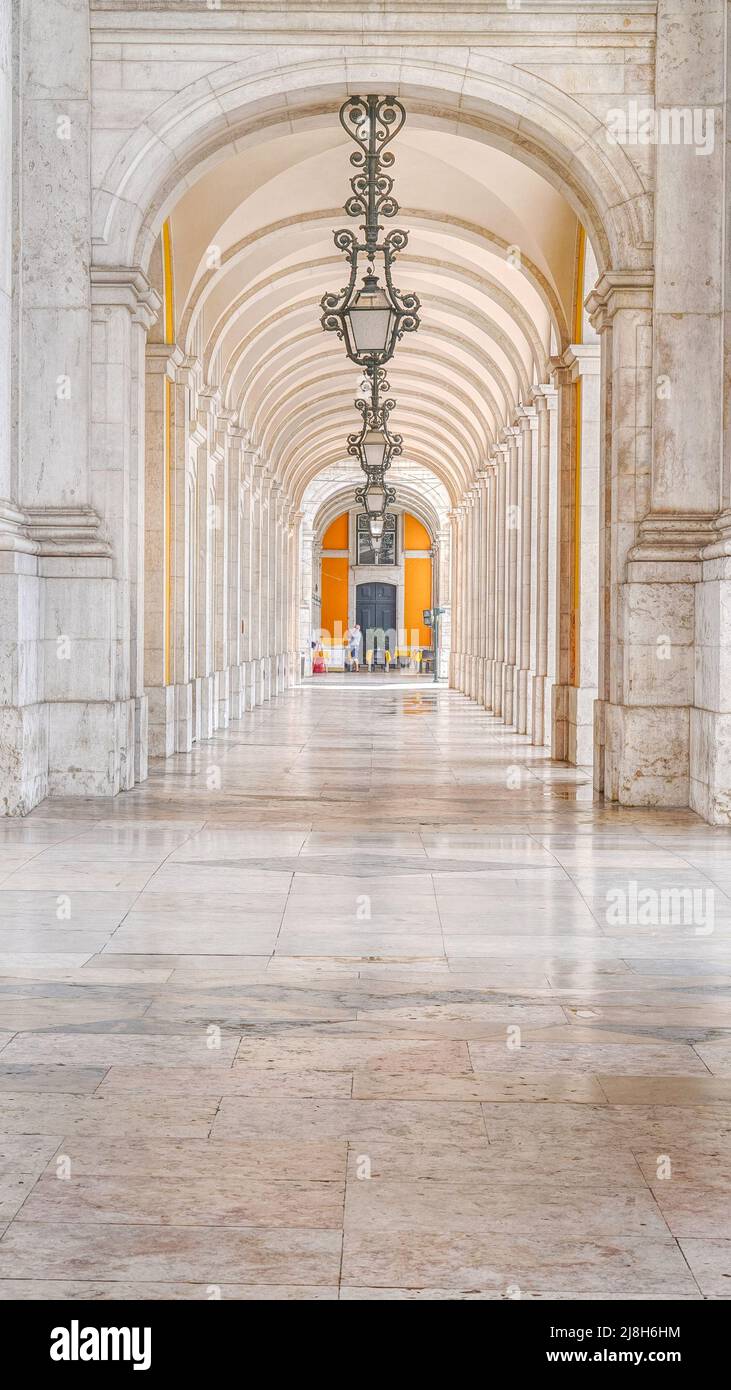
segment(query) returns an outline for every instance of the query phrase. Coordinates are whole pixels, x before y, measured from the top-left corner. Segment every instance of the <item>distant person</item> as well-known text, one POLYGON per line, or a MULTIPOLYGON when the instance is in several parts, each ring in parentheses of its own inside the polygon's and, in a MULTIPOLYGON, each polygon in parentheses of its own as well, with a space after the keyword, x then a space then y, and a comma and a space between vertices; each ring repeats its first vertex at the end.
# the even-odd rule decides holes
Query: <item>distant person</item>
POLYGON ((349 636, 349 649, 351 669, 359 673, 362 645, 363 638, 362 632, 357 622, 350 631, 349 636))

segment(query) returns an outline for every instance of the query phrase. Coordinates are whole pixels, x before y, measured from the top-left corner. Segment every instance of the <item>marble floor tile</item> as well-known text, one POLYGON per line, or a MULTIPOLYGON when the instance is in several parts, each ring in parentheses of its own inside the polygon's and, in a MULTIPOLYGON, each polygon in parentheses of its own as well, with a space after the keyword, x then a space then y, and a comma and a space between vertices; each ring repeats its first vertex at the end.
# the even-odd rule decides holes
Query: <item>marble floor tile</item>
POLYGON ((0 1224, 4 1225, 12 1219, 22 1207, 57 1148, 58 1138, 25 1134, 0 1133, 0 1224))
POLYGON ((472 702, 429 683, 353 688, 335 680, 285 693, 186 754, 151 762, 147 782, 111 800, 54 799, 16 823, 0 823, 0 1299, 207 1299, 210 1283, 234 1300, 433 1300, 528 1299, 716 1299, 731 1293, 731 831, 707 827, 689 812, 603 806, 584 771, 557 764, 472 702), (632 883, 655 890, 684 887, 713 893, 714 931, 700 934, 693 922, 642 926, 607 920, 608 891, 632 883), (221 792, 206 786, 211 760, 226 770, 221 792), (520 787, 507 786, 506 772, 522 767, 520 787))
POLYGON ((58 894, 69 893, 75 888, 91 892, 96 890, 141 891, 156 871, 159 861, 158 857, 138 862, 127 862, 119 855, 104 861, 100 858, 73 860, 72 851, 68 858, 44 860, 40 855, 25 867, 17 869, 0 883, 0 908, 2 908, 2 892, 46 889, 58 894))
POLYGON ((67 1092, 71 1094, 93 1094, 107 1074, 107 1069, 102 1066, 67 1066, 57 1063, 36 1065, 19 1063, 3 1064, 0 1058, 0 1092, 8 1092, 16 1095, 24 1091, 51 1092, 67 1092))
POLYGON ((706 1239, 686 1238, 679 1241, 680 1248, 703 1295, 709 1298, 728 1298, 731 1279, 731 1239, 706 1239))
POLYGON ((710 1076, 663 1076, 599 1075, 598 1080, 609 1101, 614 1105, 691 1106, 695 1107, 719 1103, 731 1105, 731 1077, 725 1078, 710 1076))
POLYGON ((55 1032, 35 1035, 27 1034, 15 1036, 1 1053, 4 1066, 13 1063, 32 1064, 97 1065, 104 1066, 137 1064, 159 1066, 227 1067, 231 1064, 238 1048, 239 1038, 224 1036, 216 1040, 217 1046, 211 1048, 209 1035, 177 1036, 121 1036, 113 1034, 76 1032, 55 1032))
POLYGON ((690 1045, 679 1043, 658 1044, 653 1042, 632 1044, 608 1042, 565 1044, 527 1040, 518 1048, 511 1049, 503 1044, 474 1042, 468 1044, 472 1064, 476 1072, 529 1073, 553 1072, 564 1076, 594 1074, 660 1077, 665 1076, 707 1076, 707 1071, 696 1051, 690 1045))
MULTIPOLYGON (((600 1192, 611 1183, 612 1190, 630 1188, 644 1191, 649 1184, 631 1150, 618 1148, 612 1151, 610 1175, 606 1171, 605 1153, 589 1149, 567 1149, 559 1144, 545 1143, 524 1146, 511 1153, 503 1146, 489 1143, 486 1137, 480 1142, 461 1143, 390 1141, 369 1143, 367 1151, 368 1169, 371 1178, 400 1182, 427 1182, 431 1184, 476 1185, 488 1190, 510 1182, 513 1186, 546 1184, 572 1192, 579 1187, 600 1192)), ((362 1155, 351 1147, 348 1153, 348 1183, 363 1180, 362 1155)))
POLYGON ((208 1178, 163 1178, 84 1175, 72 1175, 67 1179, 60 1180, 55 1174, 42 1177, 26 1200, 18 1220, 36 1223, 68 1222, 75 1224, 94 1222, 116 1226, 149 1223, 156 1226, 287 1227, 341 1229, 343 1217, 344 1181, 290 1180, 250 1176, 239 1190, 222 1182, 220 1173, 208 1178))
MULTIPOLYGON (((120 1144, 113 1135, 66 1135, 60 1142, 63 1153, 68 1156, 72 1174, 124 1179, 142 1178, 213 1183, 225 1178, 236 1191, 253 1179, 271 1179, 301 1182, 338 1182, 345 1178, 347 1147, 346 1141, 293 1139, 257 1140, 244 1141, 180 1138, 173 1136, 132 1136, 128 1143, 120 1144)), ((7 1143, 18 1138, 9 1135, 7 1143)))
MULTIPOLYGON (((64 1279, 51 1280, 37 1279, 0 1279, 0 1301, 34 1300, 71 1302, 76 1301, 113 1301, 122 1300, 135 1302, 152 1300, 173 1301, 211 1301, 211 1285, 207 1283, 187 1282, 147 1282, 64 1279)), ((337 1301, 340 1295, 336 1283, 332 1287, 297 1285, 220 1283, 216 1286, 218 1298, 230 1301, 337 1301)))
POLYGON ((246 1099, 224 1097, 215 1119, 211 1136, 218 1139, 271 1138, 277 1133, 289 1138, 343 1140, 363 1144, 381 1139, 422 1139, 426 1141, 444 1141, 461 1137, 467 1142, 480 1140, 486 1132, 479 1105, 422 1101, 390 1103, 372 1100, 320 1101, 246 1099))
POLYGON ((490 1291, 505 1295, 512 1289, 551 1296, 584 1294, 607 1299, 657 1295, 667 1299, 697 1294, 697 1286, 673 1238, 649 1239, 646 1234, 588 1240, 566 1234, 559 1240, 555 1235, 527 1236, 447 1232, 437 1228, 426 1233, 345 1231, 342 1276, 344 1284, 417 1288, 447 1288, 490 1291))
MULTIPOLYGON (((198 1095, 267 1097, 324 1098, 348 1098, 352 1092, 352 1077, 350 1071, 260 1070, 238 1065, 233 1068, 126 1067, 114 1066, 99 1076, 97 1083, 99 1096, 143 1091, 147 1096, 164 1095, 198 1095)), ((4 1084, 3 1070, 0 1065, 0 1090, 4 1084)))
POLYGON ((185 1138, 208 1138, 217 1110, 217 1097, 209 1096, 174 1095, 156 1098, 154 1109, 143 1095, 110 1096, 25 1092, 16 1095, 7 1093, 0 1094, 0 1127, 8 1133, 85 1135, 114 1134, 121 1136, 156 1134, 185 1138))
POLYGON ((342 1238, 339 1231, 324 1229, 247 1228, 241 1229, 212 1226, 156 1227, 148 1224, 115 1226, 98 1223, 36 1223, 15 1221, 0 1241, 0 1279, 98 1279, 115 1281, 185 1281, 194 1269, 196 1280, 207 1284, 236 1283, 248 1279, 251 1283, 329 1285, 338 1284, 342 1238))
MULTIPOLYGON (((509 1172, 486 1187, 483 1183, 379 1180, 348 1182, 345 1210, 345 1231, 403 1233, 450 1231, 467 1235, 473 1232, 558 1239, 566 1236, 567 1186, 539 1179, 532 1183, 511 1184, 509 1172)), ((667 1239, 667 1227, 649 1190, 621 1188, 614 1189, 605 1175, 594 1189, 587 1185, 572 1191, 573 1233, 578 1240, 644 1235, 650 1240, 667 1239)))
POLYGON ((383 1070, 377 1072, 359 1071, 354 1073, 352 1095, 359 1099, 379 1099, 408 1100, 413 1099, 459 1101, 535 1101, 595 1104, 605 1104, 606 1097, 600 1083, 592 1076, 565 1076, 548 1073, 541 1075, 466 1073, 454 1074, 436 1073, 402 1073, 383 1070))
POLYGON ((288 1033, 281 1038, 243 1038, 237 1052, 234 1070, 242 1066, 247 1069, 267 1068, 287 1073, 299 1069, 351 1071, 359 1067, 367 1067, 369 1071, 384 1068, 428 1074, 431 1070, 459 1069, 470 1063, 466 1042, 437 1042, 346 1036, 335 1039, 288 1033))

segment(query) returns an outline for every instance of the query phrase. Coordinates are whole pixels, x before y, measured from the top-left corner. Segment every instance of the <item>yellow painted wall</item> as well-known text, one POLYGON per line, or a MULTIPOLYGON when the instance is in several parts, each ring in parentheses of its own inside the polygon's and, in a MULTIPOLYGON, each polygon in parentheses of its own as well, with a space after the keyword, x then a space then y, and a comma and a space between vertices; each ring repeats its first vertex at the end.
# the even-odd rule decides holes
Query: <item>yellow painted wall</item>
POLYGON ((405 551, 414 550, 429 550, 431 546, 431 540, 428 532, 421 522, 411 514, 406 513, 404 517, 404 547, 405 551))
POLYGON ((322 541, 322 549, 327 550, 348 550, 348 513, 344 512, 331 523, 324 535, 322 541))
POLYGON ((423 625, 422 618, 423 610, 431 607, 431 558, 412 558, 406 557, 404 562, 405 566, 404 585, 404 625, 409 643, 412 630, 419 630, 419 644, 424 647, 432 646, 431 629, 423 625))
POLYGON ((329 635, 331 640, 335 635, 337 622, 341 623, 341 633, 343 637, 348 628, 348 596, 349 562, 347 557, 322 557, 321 564, 321 624, 323 631, 329 635))

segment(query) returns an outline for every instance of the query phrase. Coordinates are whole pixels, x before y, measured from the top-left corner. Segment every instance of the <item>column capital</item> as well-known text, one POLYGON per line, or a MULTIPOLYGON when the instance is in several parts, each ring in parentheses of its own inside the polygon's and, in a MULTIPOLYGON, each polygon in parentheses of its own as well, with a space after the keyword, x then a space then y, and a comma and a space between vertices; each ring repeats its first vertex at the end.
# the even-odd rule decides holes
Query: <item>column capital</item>
POLYGON ((516 414, 518 422, 518 428, 524 433, 530 430, 537 428, 537 413, 535 405, 531 404, 528 405, 522 404, 517 409, 516 414))
POLYGON ((541 383, 532 387, 529 394, 531 402, 539 415, 549 409, 554 409, 556 404, 556 389, 551 383, 541 383))
POLYGON ((182 351, 177 344, 168 344, 148 342, 145 349, 146 369, 152 375, 166 376, 172 381, 176 381, 185 359, 182 351))
POLYGON ((90 269, 91 299, 92 307, 122 307, 127 309, 133 320, 148 331, 156 323, 162 304, 161 296, 151 285, 147 277, 140 267, 119 266, 111 267, 93 265, 90 269))
POLYGON ((598 376, 601 368, 601 346, 599 342, 585 344, 571 344, 559 359, 550 359, 561 363, 569 373, 569 378, 572 383, 584 375, 591 376, 598 376))
POLYGON ((649 270, 613 270, 604 272, 586 299, 585 304, 590 321, 595 330, 600 333, 609 327, 614 316, 619 310, 652 311, 654 271, 649 270))

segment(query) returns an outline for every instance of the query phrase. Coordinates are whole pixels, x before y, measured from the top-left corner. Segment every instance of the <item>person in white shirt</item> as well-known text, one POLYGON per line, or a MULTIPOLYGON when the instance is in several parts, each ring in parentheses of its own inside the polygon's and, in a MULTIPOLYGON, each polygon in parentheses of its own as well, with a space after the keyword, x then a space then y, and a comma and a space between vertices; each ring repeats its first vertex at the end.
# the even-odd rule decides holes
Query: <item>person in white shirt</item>
POLYGON ((348 639, 351 669, 359 673, 362 645, 362 632, 357 622, 348 633, 348 639))

